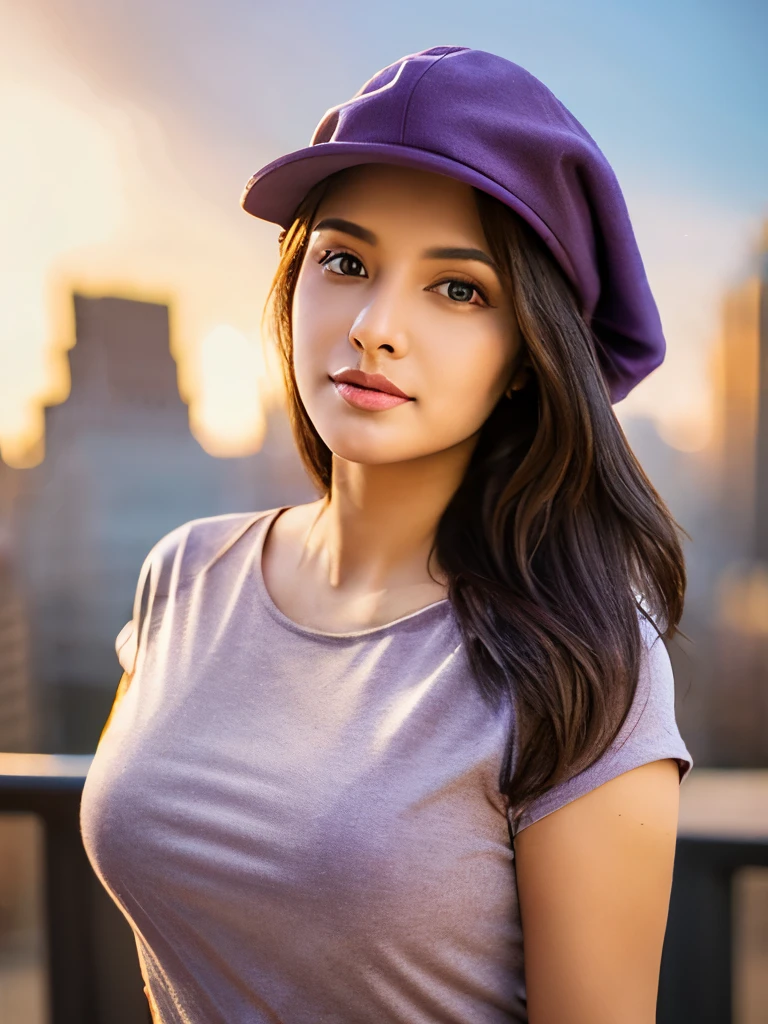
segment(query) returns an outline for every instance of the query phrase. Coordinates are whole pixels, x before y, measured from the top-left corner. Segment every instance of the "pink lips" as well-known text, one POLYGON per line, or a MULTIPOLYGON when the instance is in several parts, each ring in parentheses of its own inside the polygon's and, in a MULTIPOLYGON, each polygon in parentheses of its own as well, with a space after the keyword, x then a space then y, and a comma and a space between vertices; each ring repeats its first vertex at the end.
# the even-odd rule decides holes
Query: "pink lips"
POLYGON ((338 383, 334 382, 337 391, 349 404, 358 408, 375 411, 387 409, 406 403, 409 399, 371 389, 367 389, 343 382, 338 383))
POLYGON ((412 400, 382 374, 368 374, 356 369, 347 368, 331 376, 337 391, 349 404, 357 408, 373 411, 388 409, 412 400))

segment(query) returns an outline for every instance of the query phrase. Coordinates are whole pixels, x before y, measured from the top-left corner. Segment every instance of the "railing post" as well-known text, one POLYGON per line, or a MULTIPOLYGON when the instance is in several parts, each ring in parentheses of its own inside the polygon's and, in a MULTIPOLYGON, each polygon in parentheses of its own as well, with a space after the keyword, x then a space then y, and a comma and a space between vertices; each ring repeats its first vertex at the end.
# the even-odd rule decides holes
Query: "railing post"
POLYGON ((45 921, 48 968, 48 998, 51 1024, 146 1024, 151 1021, 132 932, 116 906, 96 878, 81 841, 79 814, 83 785, 92 757, 78 755, 0 754, 0 812, 34 814, 41 819, 44 829, 44 857, 45 921))
POLYGON ((732 877, 730 869, 708 857, 708 843, 680 837, 677 844, 672 890, 660 980, 657 1024, 680 1024, 689 1020, 698 1024, 732 1024, 732 901, 731 897, 732 877))
POLYGON ((52 1023, 75 1022, 82 1024, 99 1024, 95 996, 92 910, 90 896, 92 870, 82 845, 79 830, 79 793, 58 794, 57 806, 49 808, 45 816, 45 892, 49 978, 49 1001, 52 1023))

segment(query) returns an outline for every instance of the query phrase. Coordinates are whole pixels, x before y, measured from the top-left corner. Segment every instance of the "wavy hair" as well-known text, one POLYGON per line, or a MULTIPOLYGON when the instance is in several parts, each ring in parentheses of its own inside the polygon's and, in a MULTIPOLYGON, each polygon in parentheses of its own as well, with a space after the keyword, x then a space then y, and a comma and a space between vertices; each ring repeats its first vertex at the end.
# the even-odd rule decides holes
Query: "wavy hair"
MULTIPOLYGON (((541 238, 513 210, 481 190, 472 189, 487 242, 509 288, 531 374, 527 386, 501 399, 486 420, 464 477, 439 521, 431 550, 448 579, 448 590, 473 676, 484 697, 495 706, 507 699, 516 707, 499 777, 499 788, 507 798, 515 821, 539 795, 595 763, 617 737, 635 697, 642 653, 641 616, 666 640, 676 635, 683 610, 687 574, 678 531, 685 534, 640 466, 614 413, 598 356, 599 348, 573 288, 541 238)), ((301 459, 321 497, 330 494, 332 454, 317 432, 301 400, 294 375, 291 312, 294 292, 316 212, 333 174, 311 189, 297 209, 291 226, 280 234, 280 259, 264 308, 279 350, 292 430, 301 459)))

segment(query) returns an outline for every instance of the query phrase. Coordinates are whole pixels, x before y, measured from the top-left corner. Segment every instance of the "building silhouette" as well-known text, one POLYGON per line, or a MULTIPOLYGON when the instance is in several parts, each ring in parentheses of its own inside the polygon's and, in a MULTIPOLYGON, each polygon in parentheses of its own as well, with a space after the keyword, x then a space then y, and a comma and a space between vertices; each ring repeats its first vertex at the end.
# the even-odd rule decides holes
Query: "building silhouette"
POLYGON ((754 272, 728 292, 724 298, 722 330, 717 363, 717 454, 720 460, 722 488, 721 505, 731 557, 768 561, 768 220, 763 227, 762 243, 756 256, 754 272))
POLYGON ((37 717, 30 674, 28 622, 18 578, 17 555, 13 541, 10 522, 12 507, 20 477, 19 473, 0 463, 0 751, 23 752, 35 749, 38 739, 36 732, 37 717))
POLYGON ((190 433, 186 406, 179 396, 176 367, 169 348, 169 323, 167 306, 112 297, 92 298, 75 295, 76 344, 70 353, 71 391, 65 403, 45 409, 46 455, 40 466, 24 471, 13 508, 12 525, 29 621, 32 678, 41 715, 40 730, 42 749, 65 752, 92 752, 108 713, 121 672, 114 651, 114 639, 131 614, 140 566, 153 544, 168 531, 190 519, 229 512, 251 511, 315 499, 295 452, 284 412, 271 411, 262 452, 246 457, 227 459, 210 457, 190 433))
POLYGON ((737 767, 768 767, 768 221, 764 223, 752 273, 728 292, 723 301, 722 331, 716 363, 717 414, 714 453, 718 461, 721 487, 719 495, 723 564, 715 590, 713 689, 711 711, 713 723, 713 759, 717 765, 737 767))
POLYGON ((697 765, 703 766, 710 763, 711 751, 711 625, 713 614, 712 591, 722 567, 719 552, 719 520, 715 501, 719 483, 713 469, 712 460, 706 451, 682 451, 668 444, 660 435, 655 421, 648 417, 633 416, 626 419, 622 425, 633 452, 674 518, 686 533, 679 535, 686 563, 687 583, 684 613, 680 625, 682 633, 667 643, 674 671, 677 720, 697 765))

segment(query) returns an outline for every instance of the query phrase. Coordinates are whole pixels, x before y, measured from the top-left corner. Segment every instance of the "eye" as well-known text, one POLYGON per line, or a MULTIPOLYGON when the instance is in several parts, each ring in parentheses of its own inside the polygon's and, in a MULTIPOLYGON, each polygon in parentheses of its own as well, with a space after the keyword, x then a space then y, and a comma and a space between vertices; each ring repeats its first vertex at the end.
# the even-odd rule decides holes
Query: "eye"
MULTIPOLYGON (((318 262, 321 267, 329 267, 336 263, 339 269, 330 271, 336 276, 367 277, 361 259, 346 251, 330 250, 323 250, 322 257, 318 262), (355 268, 363 270, 363 274, 355 273, 355 268)), ((474 292, 481 297, 483 304, 489 305, 485 291, 473 282, 460 278, 452 278, 436 283, 430 291, 448 284, 458 286, 458 292, 453 288, 453 293, 446 296, 454 300, 456 304, 473 305, 480 305, 481 303, 470 301, 474 292)))
MULTIPOLYGON (((344 266, 348 269, 351 264, 364 269, 361 261, 353 255, 345 251, 324 250, 323 258, 319 262, 321 266, 329 266, 337 260, 341 261, 340 266, 344 266)), ((351 273, 332 271, 336 276, 368 276, 366 275, 360 275, 353 272, 351 273)))
POLYGON ((444 285, 455 285, 459 288, 453 290, 453 294, 446 296, 453 299, 459 304, 474 305, 479 305, 469 301, 473 292, 477 293, 483 301, 483 303, 488 304, 487 297, 481 288, 472 282, 459 278, 454 278, 440 282, 432 288, 442 287, 444 285))

